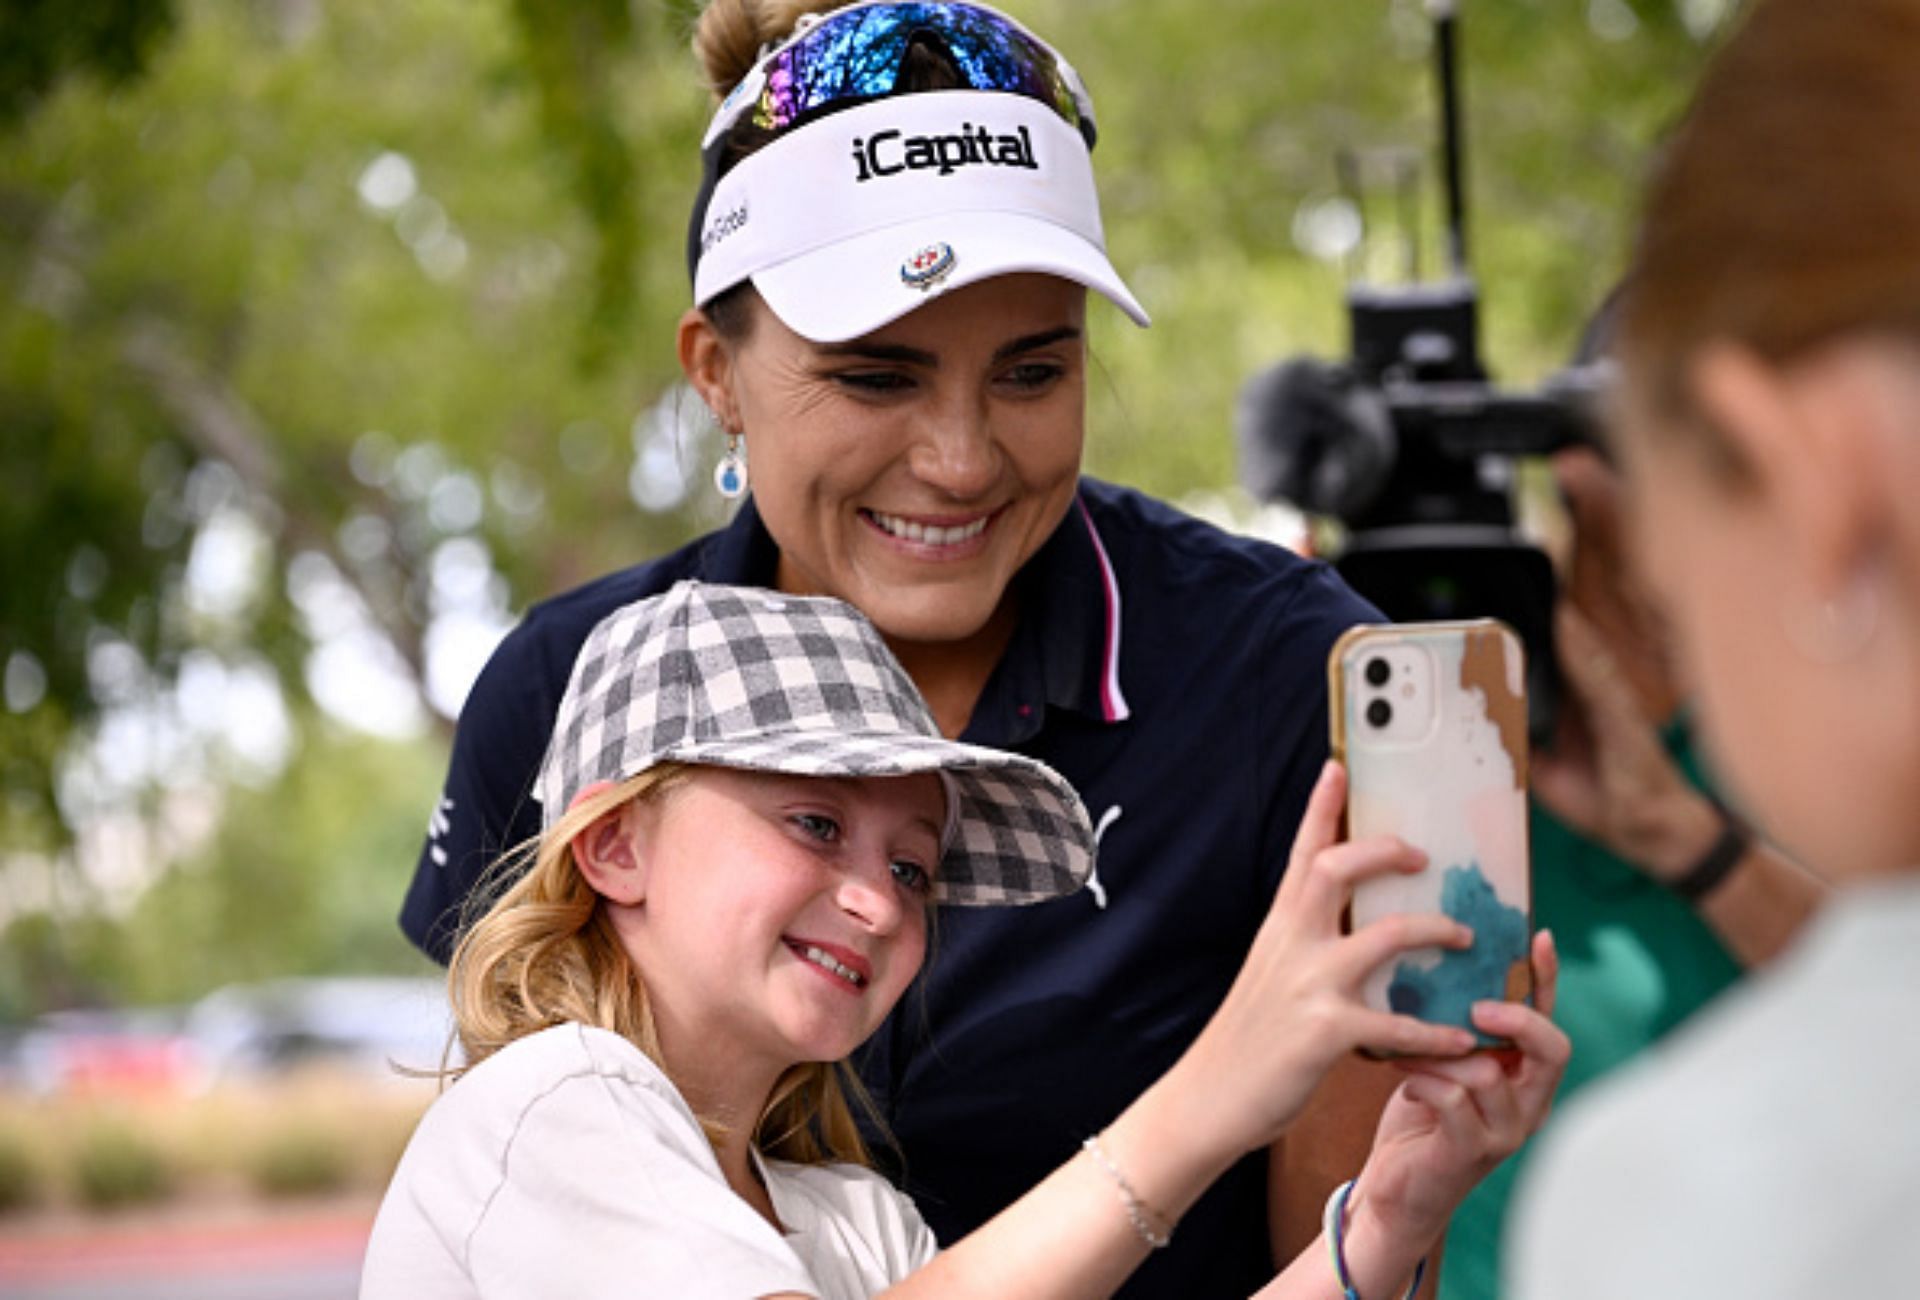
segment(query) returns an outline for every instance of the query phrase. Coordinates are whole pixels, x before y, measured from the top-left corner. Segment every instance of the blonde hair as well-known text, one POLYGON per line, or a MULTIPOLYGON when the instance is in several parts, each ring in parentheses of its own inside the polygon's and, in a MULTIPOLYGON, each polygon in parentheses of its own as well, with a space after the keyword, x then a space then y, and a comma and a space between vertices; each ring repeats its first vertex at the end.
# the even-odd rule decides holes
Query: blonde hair
POLYGON ((708 86, 717 102, 741 81, 759 57, 760 50, 785 38, 804 14, 829 12, 845 6, 848 0, 711 0, 700 14, 691 43, 708 86))
MULTIPOLYGON (((455 1036, 465 1053, 465 1065, 443 1072, 454 1078, 519 1039, 566 1022, 578 1023, 620 1034, 665 1069, 646 986, 622 945, 603 901, 580 869, 573 852, 574 840, 602 817, 636 799, 661 800, 688 779, 692 768, 667 762, 580 799, 545 833, 498 860, 468 906, 486 911, 465 930, 448 966, 455 1036), (505 881, 512 881, 489 903, 488 896, 505 881)), ((850 1096, 877 1122, 877 1113, 855 1074, 842 1062, 804 1062, 781 1075, 753 1129, 752 1140, 766 1155, 800 1163, 847 1162, 872 1164, 849 1103, 850 1096)), ((702 1116, 710 1141, 728 1132, 725 1125, 702 1116)))

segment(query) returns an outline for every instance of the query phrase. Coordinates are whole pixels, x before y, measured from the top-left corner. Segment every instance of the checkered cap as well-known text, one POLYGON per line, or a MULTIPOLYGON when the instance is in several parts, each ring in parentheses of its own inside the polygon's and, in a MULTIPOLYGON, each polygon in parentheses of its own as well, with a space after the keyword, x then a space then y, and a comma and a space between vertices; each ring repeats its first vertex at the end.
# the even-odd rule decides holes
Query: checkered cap
POLYGON ((966 905, 1025 903, 1074 892, 1092 872, 1094 840, 1085 808, 1069 783, 1046 765, 1024 756, 943 738, 914 684, 867 620, 842 601, 683 581, 664 593, 620 608, 593 628, 576 660, 535 789, 550 828, 582 790, 597 782, 623 780, 665 760, 804 776, 877 777, 940 772, 948 789, 949 831, 934 895, 941 902, 966 905))

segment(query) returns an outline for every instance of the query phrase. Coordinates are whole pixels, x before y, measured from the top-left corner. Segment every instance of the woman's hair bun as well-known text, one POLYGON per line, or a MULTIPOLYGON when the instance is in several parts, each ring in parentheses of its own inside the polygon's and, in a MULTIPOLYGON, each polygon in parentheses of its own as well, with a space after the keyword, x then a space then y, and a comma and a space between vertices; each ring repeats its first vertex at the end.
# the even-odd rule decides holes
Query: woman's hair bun
POLYGON ((803 14, 829 12, 844 6, 849 0, 708 0, 695 26, 692 46, 708 86, 718 101, 742 80, 758 59, 761 49, 786 37, 803 14))

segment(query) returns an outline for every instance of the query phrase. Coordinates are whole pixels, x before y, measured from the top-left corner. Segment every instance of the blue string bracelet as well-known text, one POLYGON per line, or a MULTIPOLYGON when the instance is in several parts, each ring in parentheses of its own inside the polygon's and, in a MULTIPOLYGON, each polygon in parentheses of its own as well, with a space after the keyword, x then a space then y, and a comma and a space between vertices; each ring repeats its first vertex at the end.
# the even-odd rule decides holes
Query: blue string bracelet
MULTIPOLYGON (((1335 1189, 1327 1203, 1323 1220, 1323 1230, 1329 1246, 1337 1282, 1345 1300, 1361 1300, 1344 1257, 1345 1226, 1347 1206, 1355 1183, 1351 1178, 1335 1189)), ((1423 1256, 1416 1267, 1412 1280, 1405 1294, 1405 1300, 1413 1300, 1421 1285, 1428 1260, 1423 1256)))

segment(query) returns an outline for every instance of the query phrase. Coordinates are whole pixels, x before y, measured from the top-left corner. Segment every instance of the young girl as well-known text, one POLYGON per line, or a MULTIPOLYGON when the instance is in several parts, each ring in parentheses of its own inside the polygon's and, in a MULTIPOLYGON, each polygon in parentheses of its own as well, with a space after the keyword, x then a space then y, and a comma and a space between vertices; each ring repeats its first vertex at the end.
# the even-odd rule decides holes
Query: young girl
MULTIPOLYGON (((1513 1294, 1562 1300, 1651 1295, 1751 1300, 1914 1295, 1920 1286, 1920 1126, 1914 1119, 1920 1069, 1920 801, 1920 266, 1920 3, 1915 0, 1754 0, 1727 33, 1652 171, 1618 314, 1614 440, 1632 497, 1630 543, 1697 701, 1701 733, 1739 801, 1773 840, 1833 886, 1817 915, 1774 962, 1568 1110, 1519 1189, 1509 1265, 1513 1294)), ((1761 921, 1791 922, 1793 898, 1766 895, 1733 879, 1761 921)))
POLYGON ((1037 760, 945 740, 908 678, 868 622, 842 602, 683 582, 608 616, 589 636, 573 670, 538 786, 545 826, 529 870, 466 935, 451 964, 451 995, 467 1067, 421 1122, 382 1205, 366 1259, 362 1297, 857 1296, 929 1294, 1006 1297, 1106 1294, 1168 1237, 1207 1184, 1247 1152, 1274 1142, 1333 1062, 1361 1047, 1419 1057, 1384 1116, 1368 1166, 1328 1206, 1328 1238, 1262 1293, 1274 1297, 1400 1294, 1461 1196, 1541 1121, 1567 1049, 1549 1020, 1556 963, 1544 935, 1534 949, 1542 1008, 1486 1004, 1475 1023, 1519 1047, 1514 1063, 1472 1054, 1470 1033, 1366 1010, 1357 998, 1364 973, 1406 948, 1471 942, 1448 917, 1400 917, 1342 936, 1339 914, 1355 880, 1423 866, 1415 852, 1391 839, 1335 845, 1343 777, 1330 765, 1316 790, 1280 894, 1240 977, 1200 1038, 1164 1077, 1035 1190, 943 1254, 911 1203, 870 1169, 848 1099, 861 1096, 841 1065, 905 993, 930 945, 931 904, 1032 903, 1076 890, 1092 869, 1094 837, 1073 788, 1037 760))

